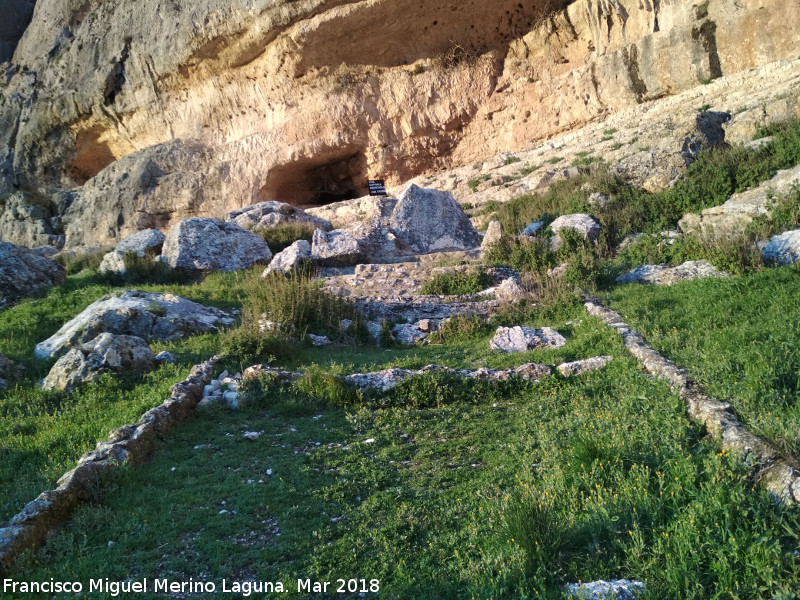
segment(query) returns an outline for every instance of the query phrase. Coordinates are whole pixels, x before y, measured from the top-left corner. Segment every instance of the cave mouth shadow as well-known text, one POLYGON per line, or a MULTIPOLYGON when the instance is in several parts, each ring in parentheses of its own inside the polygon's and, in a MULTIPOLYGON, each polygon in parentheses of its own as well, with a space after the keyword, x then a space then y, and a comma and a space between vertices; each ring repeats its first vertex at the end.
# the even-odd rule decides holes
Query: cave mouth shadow
POLYGON ((367 195, 367 162, 364 153, 358 150, 349 149, 330 154, 326 157, 303 159, 279 166, 270 170, 266 181, 258 193, 258 202, 275 200, 291 204, 300 208, 308 208, 322 206, 340 201, 354 199, 367 195))

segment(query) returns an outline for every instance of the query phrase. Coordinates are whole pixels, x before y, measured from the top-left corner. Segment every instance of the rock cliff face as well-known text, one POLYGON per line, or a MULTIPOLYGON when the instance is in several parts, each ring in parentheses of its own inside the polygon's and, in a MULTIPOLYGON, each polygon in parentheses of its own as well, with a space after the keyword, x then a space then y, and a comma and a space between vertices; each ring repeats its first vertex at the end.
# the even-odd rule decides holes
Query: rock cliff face
POLYGON ((9 63, 0 68, 0 201, 23 217, 0 216, 0 238, 31 245, 65 236, 66 247, 111 243, 146 227, 165 228, 188 216, 222 216, 226 211, 263 201, 278 200, 304 206, 362 196, 368 176, 385 178, 390 185, 501 152, 523 149, 540 140, 645 101, 671 95, 716 78, 776 60, 800 57, 800 5, 793 0, 494 0, 443 0, 432 4, 406 0, 199 0, 190 6, 175 2, 128 2, 124 0, 38 0, 32 20, 9 63), (25 225, 31 203, 40 214, 38 226, 25 225))

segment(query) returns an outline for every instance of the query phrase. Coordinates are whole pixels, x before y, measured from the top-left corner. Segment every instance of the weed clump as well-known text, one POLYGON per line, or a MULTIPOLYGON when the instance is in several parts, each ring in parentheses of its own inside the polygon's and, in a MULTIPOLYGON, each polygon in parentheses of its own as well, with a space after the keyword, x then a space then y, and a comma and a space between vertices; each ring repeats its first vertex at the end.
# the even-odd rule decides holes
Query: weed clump
POLYGON ((425 295, 472 295, 491 287, 492 283, 492 276, 485 271, 481 270, 477 271, 473 271, 438 274, 424 283, 421 289, 421 293, 425 295))
POLYGON ((291 246, 295 242, 301 240, 312 241, 315 229, 313 226, 295 223, 285 223, 274 227, 264 228, 258 228, 253 231, 261 237, 268 245, 271 251, 276 254, 291 246))

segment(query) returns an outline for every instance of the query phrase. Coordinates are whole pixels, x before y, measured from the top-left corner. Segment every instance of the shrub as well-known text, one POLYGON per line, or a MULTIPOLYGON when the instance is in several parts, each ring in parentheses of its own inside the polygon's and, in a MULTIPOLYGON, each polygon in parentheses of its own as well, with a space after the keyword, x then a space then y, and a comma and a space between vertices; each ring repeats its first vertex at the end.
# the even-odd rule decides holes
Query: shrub
POLYGON ((106 272, 97 277, 104 283, 117 286, 147 284, 157 284, 161 285, 172 284, 187 284, 200 279, 203 276, 185 271, 172 269, 169 265, 147 256, 139 258, 135 252, 127 252, 123 258, 125 273, 111 272, 106 272))
POLYGON ((76 255, 78 256, 71 257, 62 254, 53 259, 64 266, 67 275, 73 275, 87 269, 97 271, 104 256, 114 248, 112 247, 103 247, 76 255))
POLYGON ((273 253, 277 254, 299 240, 312 241, 315 227, 306 224, 288 223, 266 228, 258 228, 253 231, 265 240, 273 253))
POLYGON ((481 317, 477 315, 462 315, 451 318, 445 322, 437 333, 439 341, 457 341, 462 342, 471 340, 489 334, 491 330, 486 321, 481 317))
POLYGON ((486 272, 482 270, 470 271, 437 274, 431 279, 425 282, 421 289, 421 294, 428 295, 473 295, 492 286, 492 277, 486 272))
POLYGON ((302 377, 292 385, 294 389, 311 397, 335 406, 350 406, 360 403, 363 398, 361 391, 345 382, 341 376, 342 369, 336 365, 319 366, 312 363, 305 371, 302 377))

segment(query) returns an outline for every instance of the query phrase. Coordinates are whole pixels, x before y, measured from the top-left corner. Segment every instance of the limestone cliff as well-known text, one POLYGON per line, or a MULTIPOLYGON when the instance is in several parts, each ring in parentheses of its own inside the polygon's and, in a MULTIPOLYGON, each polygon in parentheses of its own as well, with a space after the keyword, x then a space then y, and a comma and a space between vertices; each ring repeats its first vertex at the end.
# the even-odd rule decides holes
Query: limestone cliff
POLYGON ((311 205, 363 195, 367 176, 384 177, 390 185, 501 152, 523 149, 535 142, 645 101, 674 94, 720 77, 775 60, 800 57, 800 5, 794 0, 494 0, 441 0, 435 3, 407 0, 202 0, 184 6, 176 0, 133 3, 125 0, 38 0, 32 20, 9 63, 0 68, 0 204, 0 238, 22 243, 60 243, 63 234, 67 246, 109 243, 146 227, 164 228, 185 216, 217 216, 228 210, 268 199, 311 205))

